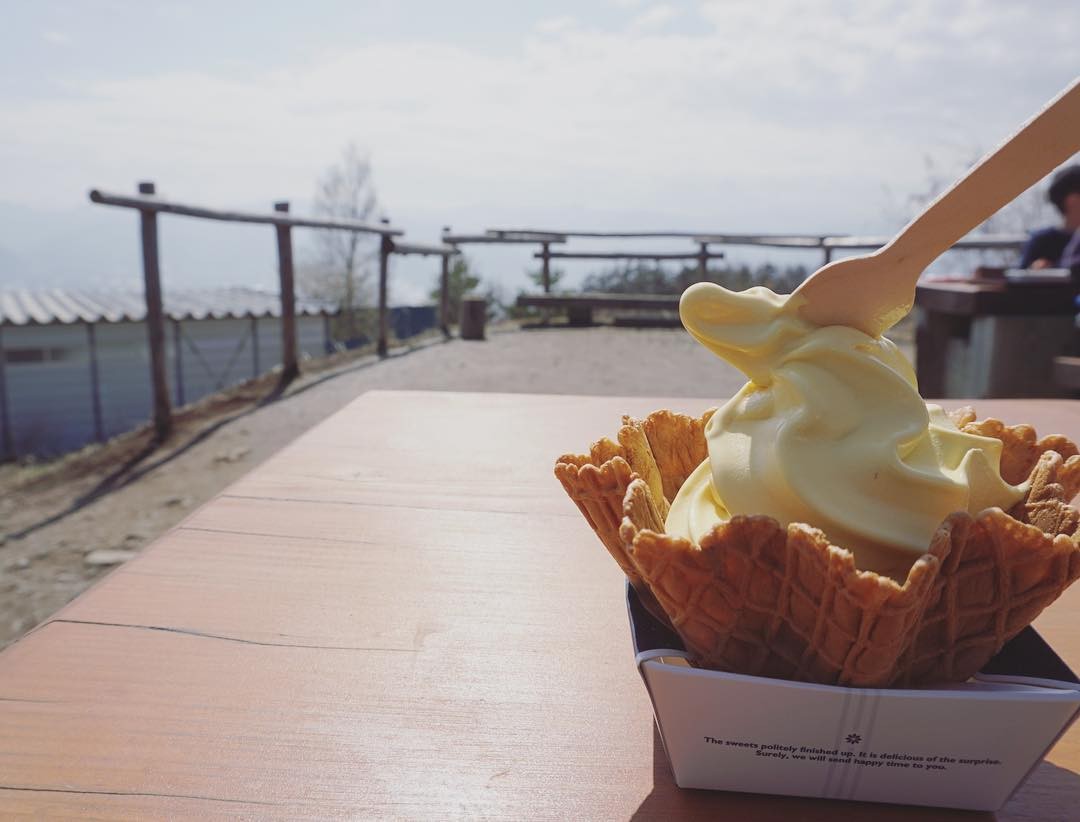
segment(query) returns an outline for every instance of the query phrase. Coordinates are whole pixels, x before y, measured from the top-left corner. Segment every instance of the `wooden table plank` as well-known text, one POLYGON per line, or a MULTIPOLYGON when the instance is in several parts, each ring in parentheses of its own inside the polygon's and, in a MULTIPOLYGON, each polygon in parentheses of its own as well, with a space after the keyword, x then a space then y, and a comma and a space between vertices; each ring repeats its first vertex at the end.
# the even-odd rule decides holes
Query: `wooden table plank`
MULTIPOLYGON (((292 444, 0 656, 0 813, 125 818, 508 818, 765 819, 972 819, 969 813, 682 790, 675 788, 630 651, 620 574, 551 475, 554 457, 617 429, 619 415, 668 406, 697 413, 707 401, 407 393, 370 393, 292 444)), ((1035 819, 1080 805, 1080 734, 1073 730, 999 819, 1035 819)), ((1080 437, 1080 402, 983 401, 984 412, 1080 437)), ((1037 624, 1069 662, 1080 665, 1080 590, 1072 589, 1037 624)))
POLYGON ((577 509, 550 492, 554 459, 567 451, 583 449, 600 436, 616 434, 622 413, 644 416, 659 402, 676 410, 697 414, 716 403, 707 400, 534 396, 523 406, 522 395, 484 394, 479 401, 472 394, 438 393, 438 408, 431 408, 423 400, 411 405, 398 402, 396 392, 373 392, 329 419, 268 462, 263 470, 253 472, 230 487, 228 494, 278 499, 306 499, 318 501, 363 501, 369 503, 448 507, 458 510, 535 510, 538 504, 553 512, 577 509), (354 416, 360 407, 380 425, 359 429, 354 416), (522 425, 522 415, 527 407, 528 425, 522 425))

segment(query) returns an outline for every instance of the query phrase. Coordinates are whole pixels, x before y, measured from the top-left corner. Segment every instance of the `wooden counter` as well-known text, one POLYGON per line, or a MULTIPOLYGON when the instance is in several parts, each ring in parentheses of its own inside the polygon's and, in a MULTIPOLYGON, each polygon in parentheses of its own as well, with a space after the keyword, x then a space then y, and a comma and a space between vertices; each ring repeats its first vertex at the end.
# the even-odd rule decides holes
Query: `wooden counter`
POLYGON ((916 304, 925 310, 943 314, 966 316, 990 315, 1005 316, 1072 315, 1076 313, 1073 302, 1075 288, 1071 283, 1010 285, 1003 281, 999 283, 982 282, 932 281, 919 284, 916 289, 916 304))

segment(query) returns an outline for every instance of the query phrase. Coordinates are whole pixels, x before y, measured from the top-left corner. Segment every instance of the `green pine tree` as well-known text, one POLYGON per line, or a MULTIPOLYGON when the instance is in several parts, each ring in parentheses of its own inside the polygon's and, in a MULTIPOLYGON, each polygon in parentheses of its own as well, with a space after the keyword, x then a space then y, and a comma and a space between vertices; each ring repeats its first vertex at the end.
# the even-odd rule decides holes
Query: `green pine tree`
MULTIPOLYGON (((479 277, 472 274, 470 270, 470 263, 464 255, 459 255, 454 258, 450 268, 448 280, 449 304, 449 324, 458 324, 460 320, 460 306, 462 298, 474 291, 481 282, 479 277)), ((440 299, 440 287, 438 286, 430 292, 430 297, 437 305, 440 299)))

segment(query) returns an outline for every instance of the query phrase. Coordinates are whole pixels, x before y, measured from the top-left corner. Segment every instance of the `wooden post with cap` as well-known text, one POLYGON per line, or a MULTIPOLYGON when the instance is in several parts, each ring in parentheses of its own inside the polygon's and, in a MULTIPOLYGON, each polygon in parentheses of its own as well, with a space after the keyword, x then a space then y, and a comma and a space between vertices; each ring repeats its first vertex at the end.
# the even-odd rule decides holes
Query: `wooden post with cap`
POLYGON ((0 323, 0 461, 10 460, 16 458, 8 401, 5 369, 6 355, 4 348, 2 334, 4 324, 0 323))
MULTIPOLYGON (((146 320, 150 359, 150 373, 153 396, 153 421, 156 440, 161 441, 167 438, 172 428, 171 405, 166 375, 164 316, 161 291, 156 211, 149 203, 147 207, 140 208, 141 236, 146 306, 146 320)), ((139 195, 155 195, 156 190, 154 182, 139 182, 138 189, 139 195)))
MULTIPOLYGON (((291 238, 291 226, 284 224, 275 225, 278 252, 281 308, 282 350, 282 371, 279 384, 287 385, 299 375, 297 356, 297 339, 295 313, 295 292, 292 245, 291 238)), ((273 203, 274 212, 289 213, 289 204, 286 200, 273 203)))
MULTIPOLYGON (((377 352, 378 356, 383 357, 388 356, 388 311, 387 303, 388 281, 388 267, 389 257, 393 249, 393 243, 391 237, 387 234, 382 234, 380 244, 380 255, 378 297, 378 329, 377 352)), ((389 225, 389 218, 384 217, 379 221, 385 225, 389 225)))
MULTIPOLYGON (((444 254, 441 259, 440 299, 439 308, 440 328, 445 338, 450 338, 450 295, 449 291, 450 265, 450 255, 444 254)), ((444 243, 446 236, 450 234, 451 226, 443 226, 444 243)))

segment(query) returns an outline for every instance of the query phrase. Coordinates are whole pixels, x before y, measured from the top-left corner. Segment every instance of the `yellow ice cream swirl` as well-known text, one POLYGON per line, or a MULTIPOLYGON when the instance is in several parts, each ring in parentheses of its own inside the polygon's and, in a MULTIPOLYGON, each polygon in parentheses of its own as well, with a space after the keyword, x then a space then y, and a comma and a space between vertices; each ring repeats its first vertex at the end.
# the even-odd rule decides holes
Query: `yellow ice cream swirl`
POLYGON ((999 477, 1000 441, 960 432, 939 406, 925 404, 918 393, 913 369, 894 343, 845 326, 818 327, 797 316, 797 299, 779 295, 760 287, 737 293, 705 282, 691 287, 683 295, 679 310, 685 327, 698 341, 746 374, 751 380, 713 416, 705 431, 709 456, 685 482, 672 505, 666 524, 668 533, 699 541, 716 523, 736 514, 768 514, 783 524, 803 522, 823 530, 832 543, 853 551, 857 567, 903 579, 912 562, 928 548, 932 534, 947 514, 961 509, 974 513, 991 506, 1009 508, 1024 495, 1024 487, 1009 485, 999 477))

